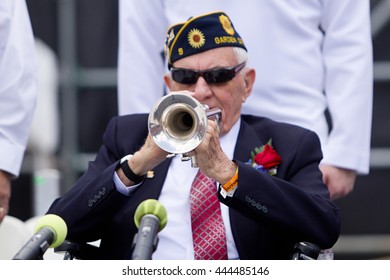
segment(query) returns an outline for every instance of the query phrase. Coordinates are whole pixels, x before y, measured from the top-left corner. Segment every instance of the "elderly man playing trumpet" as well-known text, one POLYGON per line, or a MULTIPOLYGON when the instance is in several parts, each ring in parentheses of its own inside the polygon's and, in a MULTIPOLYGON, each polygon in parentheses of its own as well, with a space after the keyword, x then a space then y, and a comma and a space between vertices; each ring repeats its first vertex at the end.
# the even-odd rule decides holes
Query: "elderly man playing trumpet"
POLYGON ((312 242, 324 249, 332 247, 338 239, 340 229, 338 208, 331 202, 318 165, 322 157, 319 141, 315 133, 299 127, 273 121, 264 117, 241 115, 241 107, 250 95, 255 78, 255 70, 247 67, 247 51, 243 40, 238 34, 228 16, 221 11, 198 16, 168 28, 165 47, 170 74, 163 77, 170 93, 156 104, 149 115, 140 114, 116 117, 109 123, 103 138, 104 142, 94 161, 90 163, 86 172, 67 193, 53 203, 48 212, 62 217, 68 226, 68 240, 86 242, 101 239, 98 259, 129 259, 133 251, 132 240, 138 229, 133 220, 135 211, 140 203, 148 199, 157 199, 165 206, 168 216, 167 226, 158 234, 159 242, 152 259, 289 259, 296 243, 302 241, 312 242), (189 157, 194 161, 183 161, 183 157, 189 157), (208 111, 217 111, 209 118, 208 111))

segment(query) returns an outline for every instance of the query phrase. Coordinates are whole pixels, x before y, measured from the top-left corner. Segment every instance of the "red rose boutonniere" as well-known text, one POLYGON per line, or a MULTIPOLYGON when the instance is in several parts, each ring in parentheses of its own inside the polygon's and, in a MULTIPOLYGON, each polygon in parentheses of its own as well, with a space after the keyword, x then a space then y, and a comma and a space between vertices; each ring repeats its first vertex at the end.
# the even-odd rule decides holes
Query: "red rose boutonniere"
POLYGON ((264 145, 260 147, 256 147, 254 150, 251 154, 251 159, 246 163, 249 165, 262 172, 266 172, 270 174, 271 175, 275 175, 277 174, 277 170, 278 164, 279 166, 282 161, 281 157, 273 148, 272 143, 272 139, 270 139, 267 144, 264 145))

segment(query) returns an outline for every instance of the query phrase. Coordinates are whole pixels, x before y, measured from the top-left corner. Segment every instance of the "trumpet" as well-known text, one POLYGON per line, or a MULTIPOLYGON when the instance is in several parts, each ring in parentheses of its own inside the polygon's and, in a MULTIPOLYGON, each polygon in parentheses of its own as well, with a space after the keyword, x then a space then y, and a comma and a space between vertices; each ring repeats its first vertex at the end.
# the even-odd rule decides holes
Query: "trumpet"
POLYGON ((148 121, 148 126, 149 132, 153 138, 154 142, 161 148, 171 154, 168 156, 174 156, 177 154, 182 154, 182 162, 191 159, 193 168, 197 166, 195 157, 191 157, 187 154, 195 149, 201 143, 205 136, 207 131, 207 121, 210 119, 217 121, 219 126, 221 118, 221 110, 217 108, 210 110, 207 105, 201 103, 189 95, 181 93, 173 92, 159 99, 150 111, 148 121))

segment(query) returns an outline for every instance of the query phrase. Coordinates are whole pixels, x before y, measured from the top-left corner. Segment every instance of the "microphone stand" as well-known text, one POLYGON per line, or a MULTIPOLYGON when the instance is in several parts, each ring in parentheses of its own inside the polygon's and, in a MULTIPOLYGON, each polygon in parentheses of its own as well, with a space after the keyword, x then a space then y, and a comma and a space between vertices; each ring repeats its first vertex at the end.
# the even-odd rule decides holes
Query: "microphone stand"
POLYGON ((149 214, 142 217, 138 233, 134 236, 133 243, 132 248, 133 246, 132 260, 151 260, 153 252, 156 250, 159 241, 157 233, 158 234, 160 221, 156 216, 149 214))

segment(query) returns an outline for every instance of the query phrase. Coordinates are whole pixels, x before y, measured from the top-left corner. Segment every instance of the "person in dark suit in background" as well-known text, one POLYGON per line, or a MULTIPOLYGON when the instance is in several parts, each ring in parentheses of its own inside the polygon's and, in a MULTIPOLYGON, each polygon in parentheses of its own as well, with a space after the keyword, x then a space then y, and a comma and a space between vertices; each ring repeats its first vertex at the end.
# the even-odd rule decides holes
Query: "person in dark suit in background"
MULTIPOLYGON (((334 246, 340 233, 339 209, 331 202, 328 190, 323 182, 319 166, 322 156, 319 139, 315 133, 297 126, 273 121, 267 118, 241 114, 241 107, 251 92, 255 77, 255 70, 246 66, 248 55, 243 39, 238 34, 228 16, 221 11, 197 16, 169 28, 165 46, 170 74, 163 77, 171 92, 167 96, 184 94, 213 109, 221 109, 221 123, 208 119, 204 140, 189 154, 196 159, 197 167, 192 167, 189 162, 182 162, 180 156, 167 159, 168 152, 160 148, 148 130, 148 113, 115 117, 109 122, 103 137, 104 143, 84 174, 68 192, 53 202, 47 213, 58 215, 64 219, 68 227, 67 239, 78 242, 86 242, 100 239, 99 256, 94 257, 104 259, 129 259, 132 252, 132 240, 138 229, 133 220, 135 210, 142 201, 152 198, 157 199, 167 208, 168 224, 159 234, 159 243, 152 259, 290 259, 294 244, 300 241, 312 242, 324 249, 334 246), (211 180, 214 184, 211 188, 217 197, 217 207, 206 214, 211 218, 216 214, 220 216, 208 224, 202 236, 203 244, 198 244, 198 230, 204 224, 203 215, 200 223, 195 225, 193 214, 208 207, 202 205, 206 200, 193 195, 193 180, 198 178, 199 172, 203 173, 202 181, 211 180)), ((210 190, 203 189, 202 195, 210 190)))

